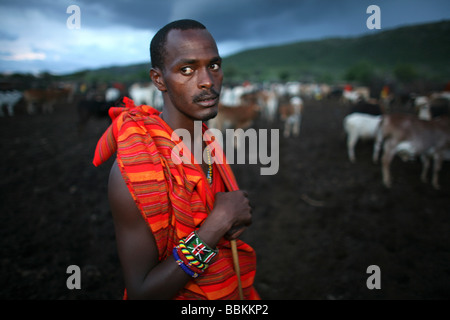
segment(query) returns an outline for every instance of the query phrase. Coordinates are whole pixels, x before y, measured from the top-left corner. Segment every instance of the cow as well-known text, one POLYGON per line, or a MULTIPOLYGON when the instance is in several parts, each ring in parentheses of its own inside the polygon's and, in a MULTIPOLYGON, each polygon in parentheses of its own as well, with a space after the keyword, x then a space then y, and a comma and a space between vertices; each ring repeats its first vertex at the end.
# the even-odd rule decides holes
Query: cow
POLYGON ((241 104, 237 106, 229 106, 219 103, 219 109, 218 114, 215 118, 211 119, 208 125, 222 131, 228 128, 232 128, 236 129, 239 128, 244 129, 248 128, 252 125, 254 120, 259 116, 261 109, 258 103, 258 97, 257 93, 248 93, 241 95, 241 104))
POLYGON ((370 99, 370 89, 366 87, 361 87, 351 88, 350 86, 346 86, 346 87, 343 92, 341 98, 343 103, 346 104, 353 104, 357 103, 362 100, 366 101, 370 99))
POLYGON ((277 110, 278 112, 279 99, 277 94, 273 87, 269 89, 260 91, 259 96, 259 105, 261 106, 262 112, 262 117, 270 124, 271 124, 276 120, 277 110))
POLYGON ((220 99, 220 103, 225 106, 230 107, 238 106, 242 104, 241 102, 241 98, 242 96, 245 92, 245 87, 243 86, 237 86, 231 87, 227 86, 223 86, 221 92, 220 99))
POLYGON ((241 99, 248 99, 249 95, 259 92, 255 88, 255 86, 247 82, 246 81, 243 85, 230 86, 224 85, 221 89, 220 100, 220 104, 228 107, 232 107, 241 106, 247 102, 241 99))
POLYGON ((431 120, 430 102, 428 97, 424 96, 419 96, 414 99, 414 106, 419 118, 419 119, 426 120, 431 120))
POLYGON ((36 88, 32 89, 25 90, 23 94, 25 100, 27 104, 27 112, 31 115, 36 113, 36 104, 40 104, 42 107, 42 114, 53 113, 55 104, 64 101, 68 102, 71 97, 71 88, 36 88))
POLYGON ((280 118, 284 123, 284 129, 283 134, 285 138, 289 138, 292 135, 296 137, 299 135, 300 131, 301 120, 301 116, 303 111, 303 101, 299 96, 295 96, 289 99, 289 103, 285 103, 280 105, 279 110, 280 114, 280 118))
POLYGON ((111 102, 113 103, 120 98, 121 94, 121 92, 118 88, 112 87, 108 88, 107 88, 105 92, 105 100, 107 103, 111 102))
POLYGON ((242 95, 240 99, 241 101, 241 105, 235 106, 227 106, 219 103, 218 113, 216 117, 208 121, 208 127, 218 129, 223 132, 227 129, 244 129, 242 130, 235 130, 235 148, 239 147, 238 144, 241 139, 238 135, 243 133, 243 130, 250 128, 253 124, 255 119, 259 117, 261 111, 261 107, 258 103, 258 92, 250 92, 242 95))
POLYGON ((353 163, 356 161, 355 152, 355 147, 359 139, 360 140, 375 140, 376 135, 381 119, 381 115, 374 115, 362 113, 351 113, 344 118, 343 125, 345 132, 347 136, 347 152, 349 160, 353 163))
POLYGON ((442 95, 432 94, 430 97, 426 96, 420 96, 416 97, 414 101, 415 111, 420 119, 426 120, 430 120, 442 116, 448 116, 450 113, 450 97, 442 95))
POLYGON ((6 105, 6 110, 8 115, 10 116, 14 116, 14 108, 17 103, 21 100, 23 95, 20 91, 16 90, 12 90, 10 91, 4 91, 0 92, 0 117, 3 117, 5 114, 3 110, 3 106, 6 105))
POLYGON ((131 98, 135 103, 137 105, 145 104, 153 107, 158 110, 162 110, 163 102, 162 94, 151 82, 144 84, 136 83, 130 86, 129 90, 129 94, 131 98))
POLYGON ((391 182, 390 165, 396 153, 405 161, 420 157, 423 167, 422 166, 421 180, 425 182, 430 163, 431 156, 434 161, 433 165, 432 186, 436 189, 440 188, 438 178, 444 156, 450 147, 450 126, 448 118, 435 119, 430 121, 419 119, 416 115, 408 114, 391 114, 383 116, 377 134, 374 146, 373 161, 377 163, 381 146, 384 142, 382 160, 382 179, 383 183, 387 188, 391 188, 391 182))

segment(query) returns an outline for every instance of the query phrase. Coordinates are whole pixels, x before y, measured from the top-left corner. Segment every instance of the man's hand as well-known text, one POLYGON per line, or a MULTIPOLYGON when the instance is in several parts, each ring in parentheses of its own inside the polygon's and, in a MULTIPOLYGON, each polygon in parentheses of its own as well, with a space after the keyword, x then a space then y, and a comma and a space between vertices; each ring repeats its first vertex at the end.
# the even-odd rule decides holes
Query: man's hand
POLYGON ((220 192, 216 194, 214 208, 199 230, 199 235, 202 240, 207 242, 209 245, 214 247, 221 238, 225 236, 228 240, 232 240, 238 238, 252 222, 252 209, 248 197, 248 193, 244 191, 238 190, 239 191, 225 192, 220 192))

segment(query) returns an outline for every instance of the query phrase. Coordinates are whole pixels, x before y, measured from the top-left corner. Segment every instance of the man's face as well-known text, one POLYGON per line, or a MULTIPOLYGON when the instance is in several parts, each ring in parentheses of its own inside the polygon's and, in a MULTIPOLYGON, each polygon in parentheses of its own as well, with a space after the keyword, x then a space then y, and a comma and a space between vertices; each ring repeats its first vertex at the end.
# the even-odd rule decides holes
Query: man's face
POLYGON ((178 112, 181 116, 191 120, 200 120, 205 121, 216 116, 218 111, 219 96, 222 84, 223 74, 221 66, 221 59, 219 55, 215 41, 207 30, 199 29, 191 30, 171 30, 167 36, 166 49, 167 54, 164 58, 164 70, 162 70, 162 77, 164 81, 166 91, 169 99, 165 100, 166 108, 169 103, 170 109, 178 112))

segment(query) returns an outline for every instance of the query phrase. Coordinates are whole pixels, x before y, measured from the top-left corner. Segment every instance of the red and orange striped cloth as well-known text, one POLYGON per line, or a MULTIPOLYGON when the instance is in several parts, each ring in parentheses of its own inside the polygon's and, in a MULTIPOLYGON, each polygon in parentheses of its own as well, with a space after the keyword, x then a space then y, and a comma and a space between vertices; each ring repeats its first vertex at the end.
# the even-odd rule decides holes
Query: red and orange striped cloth
MULTIPOLYGON (((190 163, 175 164, 172 160, 171 155, 173 147, 182 142, 171 140, 173 130, 160 118, 160 112, 147 105, 135 106, 131 99, 124 98, 125 108, 114 107, 108 110, 113 122, 100 139, 96 147, 93 164, 98 166, 117 152, 117 161, 125 181, 137 205, 152 231, 157 244, 160 262, 171 256, 173 247, 177 245, 180 239, 185 237, 200 226, 213 208, 215 193, 239 189, 234 176, 228 164, 213 164, 213 182, 210 186, 202 169, 193 159, 190 163)), ((238 282, 233 266, 232 254, 229 241, 222 239, 217 246, 219 253, 209 267, 200 277, 190 280, 186 286, 179 291, 175 299, 239 299, 238 282)), ((241 240, 237 240, 242 284, 245 299, 260 299, 253 285, 256 269, 256 254, 250 246, 241 240)), ((216 142, 210 142, 215 143, 214 148, 217 158, 217 152, 223 152, 216 142)))

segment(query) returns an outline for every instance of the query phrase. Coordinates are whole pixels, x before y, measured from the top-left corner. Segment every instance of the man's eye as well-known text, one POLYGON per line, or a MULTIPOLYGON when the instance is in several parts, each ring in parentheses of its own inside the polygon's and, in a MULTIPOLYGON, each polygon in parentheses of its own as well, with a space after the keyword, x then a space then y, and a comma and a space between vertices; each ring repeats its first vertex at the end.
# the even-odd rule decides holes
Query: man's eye
POLYGON ((220 69, 220 65, 217 63, 212 64, 210 65, 210 69, 214 70, 218 70, 220 69))
POLYGON ((181 73, 185 75, 190 75, 194 72, 193 68, 189 67, 185 67, 181 68, 181 73))

